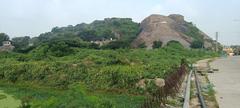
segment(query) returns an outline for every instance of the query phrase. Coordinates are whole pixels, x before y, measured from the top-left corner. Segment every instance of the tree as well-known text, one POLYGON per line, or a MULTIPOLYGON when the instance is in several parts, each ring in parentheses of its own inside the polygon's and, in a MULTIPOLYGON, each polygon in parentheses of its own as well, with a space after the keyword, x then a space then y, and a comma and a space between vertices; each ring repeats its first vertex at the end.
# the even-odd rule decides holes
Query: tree
POLYGON ((153 49, 157 48, 161 48, 162 44, 162 42, 160 41, 154 41, 153 43, 153 47, 152 45, 153 49))
POLYGON ((51 32, 60 32, 60 28, 59 27, 56 27, 52 28, 51 32))
POLYGON ((53 41, 49 43, 49 53, 54 56, 60 57, 68 55, 72 53, 73 53, 73 51, 68 44, 65 43, 67 42, 61 41, 53 41))
POLYGON ((9 40, 9 36, 8 35, 4 33, 0 33, 0 46, 2 46, 3 41, 8 41, 9 40))
POLYGON ((23 37, 18 37, 12 38, 12 43, 14 47, 15 45, 15 50, 18 51, 23 50, 28 48, 29 46, 30 37, 29 36, 25 36, 23 37))
POLYGON ((102 48, 113 49, 126 48, 128 47, 128 43, 124 42, 126 41, 121 41, 119 40, 117 41, 113 41, 109 43, 108 44, 103 46, 102 48))
POLYGON ((88 29, 84 30, 81 32, 79 34, 82 40, 83 39, 85 41, 99 40, 97 36, 97 34, 95 30, 86 30, 88 29))

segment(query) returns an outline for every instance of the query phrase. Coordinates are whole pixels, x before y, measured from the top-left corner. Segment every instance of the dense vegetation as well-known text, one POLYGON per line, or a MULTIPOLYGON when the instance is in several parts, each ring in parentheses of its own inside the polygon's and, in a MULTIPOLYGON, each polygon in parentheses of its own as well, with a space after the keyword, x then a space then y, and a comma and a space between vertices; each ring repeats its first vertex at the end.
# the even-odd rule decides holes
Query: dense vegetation
MULTIPOLYGON (((191 23, 186 23, 187 30, 184 32, 185 34, 193 39, 193 42, 192 42, 190 47, 192 48, 196 48, 194 49, 199 48, 204 48, 204 41, 207 41, 205 40, 204 39, 203 33, 202 35, 200 31, 196 26, 195 26, 191 23)), ((208 41, 210 41, 209 39, 208 41)))
POLYGON ((18 37, 12 38, 13 47, 14 45, 15 49, 13 49, 17 52, 23 52, 29 48, 30 46, 29 47, 30 41, 31 38, 28 36, 24 36, 26 37, 18 37))
MULTIPOLYGON (((12 43, 15 47, 15 52, 26 53, 30 51, 36 47, 43 44, 58 40, 63 41, 69 41, 66 43, 71 44, 70 41, 74 44, 77 43, 78 45, 81 44, 81 47, 89 48, 89 46, 98 50, 99 46, 95 44, 91 44, 89 43, 94 43, 96 41, 113 40, 108 43, 100 47, 104 49, 109 49, 130 48, 131 43, 138 35, 141 31, 139 23, 133 22, 131 18, 106 18, 103 20, 96 20, 89 24, 81 23, 83 24, 78 24, 74 26, 70 25, 66 27, 55 27, 49 32, 43 33, 38 36, 39 37, 30 38, 29 36, 17 37, 11 39, 12 43)), ((200 30, 195 26, 191 23, 187 22, 182 26, 181 31, 183 28, 183 33, 187 36, 191 37, 192 39, 191 48, 202 48, 205 40, 202 38, 204 37, 200 30)), ((2 41, 4 41, 9 40, 9 36, 1 32, 0 37, 0 47, 2 43, 2 41)), ((158 48, 162 47, 162 42, 160 41, 155 41, 153 44, 153 48, 158 48)), ((139 44, 139 48, 146 48, 145 43, 139 44)), ((210 41, 212 40, 207 40, 210 41)))
POLYGON ((165 78, 170 73, 175 71, 173 67, 178 67, 182 58, 188 58, 188 61, 192 62, 200 59, 215 56, 215 54, 210 52, 198 50, 189 50, 185 49, 176 42, 169 43, 165 48, 151 50, 139 49, 118 49, 114 50, 100 49, 87 49, 75 46, 75 47, 67 46, 64 41, 60 41, 51 45, 52 44, 43 44, 27 54, 11 53, 0 53, 0 74, 1 86, 5 88, 10 93, 12 93, 23 100, 27 100, 31 105, 35 107, 39 106, 44 107, 67 107, 71 108, 79 106, 88 107, 106 108, 119 107, 127 103, 122 103, 127 101, 133 105, 127 107, 136 107, 140 105, 144 98, 143 97, 146 92, 140 89, 135 86, 138 81, 142 79, 165 78), (59 54, 69 53, 72 52, 66 56, 60 55, 59 54), (22 92, 27 94, 18 94, 22 92), (27 93, 26 91, 31 91, 27 93))
POLYGON ((53 28, 51 32, 44 33, 39 36, 39 37, 35 39, 34 44, 36 44, 48 41, 55 39, 74 39, 72 38, 79 39, 89 42, 92 41, 98 41, 114 39, 118 40, 116 42, 112 42, 112 44, 116 44, 120 47, 129 47, 130 44, 132 40, 136 37, 140 30, 139 29, 139 24, 132 21, 132 19, 128 18, 107 18, 103 20, 97 20, 89 24, 82 23, 75 26, 61 27, 62 28, 57 27, 53 28))
MULTIPOLYGON (((107 18, 107 19, 96 21, 90 24, 79 24, 75 26, 61 27, 55 27, 50 32, 44 33, 37 37, 31 38, 28 36, 12 38, 11 41, 15 48, 13 52, 0 52, 0 89, 21 99, 24 107, 49 108, 74 108, 78 107, 89 108, 137 108, 142 104, 145 97, 151 90, 151 86, 147 89, 137 88, 136 83, 143 79, 165 78, 170 74, 176 71, 179 66, 182 59, 186 59, 190 63, 200 59, 216 56, 218 55, 212 52, 196 49, 184 49, 182 45, 175 41, 170 41, 164 48, 161 41, 154 41, 152 50, 143 49, 146 47, 145 43, 140 44, 139 49, 130 49, 130 44, 140 31, 139 24, 134 22, 128 18, 107 18), (102 40, 115 40, 101 46, 93 42, 102 40)), ((199 30, 190 24, 190 29, 185 33, 194 38, 192 48, 200 48, 202 45, 201 36, 199 39, 199 30)), ((10 40, 6 34, 0 33, 0 42, 10 40)))

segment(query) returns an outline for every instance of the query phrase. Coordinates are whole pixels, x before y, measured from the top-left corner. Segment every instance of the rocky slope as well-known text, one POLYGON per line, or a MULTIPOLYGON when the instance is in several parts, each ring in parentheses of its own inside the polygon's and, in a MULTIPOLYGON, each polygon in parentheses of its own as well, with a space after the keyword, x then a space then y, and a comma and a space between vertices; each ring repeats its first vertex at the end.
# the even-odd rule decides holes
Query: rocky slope
MULTIPOLYGON (((89 24, 81 23, 83 24, 78 24, 74 26, 70 25, 66 27, 54 27, 50 32, 42 33, 37 37, 30 39, 29 43, 30 43, 36 46, 46 42, 50 42, 53 40, 72 40, 80 42, 95 43, 113 49, 134 47, 132 48, 146 47, 150 50, 155 42, 155 41, 159 41, 156 43, 162 43, 162 45, 166 45, 169 42, 174 40, 180 42, 185 48, 189 48, 193 45, 196 46, 192 48, 202 48, 204 43, 204 48, 213 49, 213 45, 214 41, 208 36, 191 23, 184 20, 184 16, 176 14, 174 14, 167 16, 159 15, 153 14, 155 15, 151 15, 142 21, 141 24, 135 22, 130 18, 106 18, 103 20, 96 20, 89 24), (105 42, 111 40, 108 44, 101 44, 105 42)), ((19 40, 18 38, 14 40, 19 40)))
POLYGON ((142 21, 140 26, 141 30, 141 31, 137 38, 133 41, 131 45, 135 48, 143 44, 149 49, 151 49, 154 41, 161 41, 163 45, 165 45, 170 41, 177 41, 183 45, 184 47, 189 48, 194 41, 199 41, 203 43, 204 43, 204 47, 207 48, 211 49, 213 46, 213 42, 211 38, 197 28, 191 23, 187 22, 184 20, 184 16, 176 14, 174 14, 167 16, 159 15, 153 14, 155 15, 151 15, 142 21))

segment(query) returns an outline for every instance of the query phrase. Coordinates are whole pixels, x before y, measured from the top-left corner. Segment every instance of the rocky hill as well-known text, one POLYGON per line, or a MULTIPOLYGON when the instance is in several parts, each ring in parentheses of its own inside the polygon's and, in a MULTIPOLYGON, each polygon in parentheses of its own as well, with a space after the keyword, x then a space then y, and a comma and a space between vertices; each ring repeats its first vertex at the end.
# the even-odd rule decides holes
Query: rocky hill
POLYGON ((168 15, 170 16, 157 15, 153 14, 155 15, 151 15, 142 21, 140 27, 141 31, 137 38, 132 42, 131 46, 135 48, 139 47, 139 45, 145 44, 145 46, 149 49, 151 49, 153 45, 154 41, 161 41, 163 46, 167 44, 168 42, 173 41, 177 41, 187 48, 193 47, 198 45, 198 47, 201 46, 210 49, 212 49, 213 45, 213 41, 211 38, 201 31, 191 23, 184 20, 184 16, 176 14, 168 15))
POLYGON ((70 25, 66 27, 55 27, 49 32, 43 33, 38 36, 33 38, 27 37, 18 37, 12 39, 13 45, 16 46, 15 50, 23 50, 27 49, 27 51, 42 44, 51 43, 56 40, 63 41, 70 44, 70 46, 79 46, 83 47, 91 45, 95 46, 99 48, 108 48, 112 49, 125 48, 133 48, 146 47, 149 49, 156 48, 153 46, 158 46, 158 48, 167 44, 172 41, 176 41, 186 48, 202 48, 213 49, 214 41, 208 36, 191 23, 184 20, 184 16, 176 14, 173 14, 168 16, 158 15, 151 15, 145 19, 140 23, 135 22, 130 18, 106 18, 103 20, 96 20, 89 24, 84 23, 75 25, 76 26, 70 25))

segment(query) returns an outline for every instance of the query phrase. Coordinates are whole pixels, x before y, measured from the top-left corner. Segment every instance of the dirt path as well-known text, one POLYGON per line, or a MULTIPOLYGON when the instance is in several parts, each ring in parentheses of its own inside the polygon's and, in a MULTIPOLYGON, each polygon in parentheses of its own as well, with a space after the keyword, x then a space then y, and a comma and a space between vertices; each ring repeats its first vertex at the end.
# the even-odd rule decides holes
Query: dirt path
POLYGON ((17 108, 21 105, 21 101, 14 98, 12 98, 14 97, 10 95, 5 93, 1 90, 0 91, 0 108, 17 108))
POLYGON ((213 83, 215 87, 214 88, 217 93, 216 96, 217 100, 219 104, 220 108, 240 108, 240 58, 239 56, 237 57, 232 57, 222 58, 218 59, 211 63, 211 67, 215 69, 219 69, 219 71, 208 75, 209 76, 209 80, 213 83))

